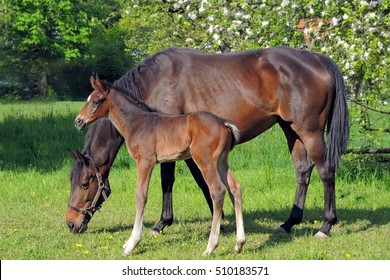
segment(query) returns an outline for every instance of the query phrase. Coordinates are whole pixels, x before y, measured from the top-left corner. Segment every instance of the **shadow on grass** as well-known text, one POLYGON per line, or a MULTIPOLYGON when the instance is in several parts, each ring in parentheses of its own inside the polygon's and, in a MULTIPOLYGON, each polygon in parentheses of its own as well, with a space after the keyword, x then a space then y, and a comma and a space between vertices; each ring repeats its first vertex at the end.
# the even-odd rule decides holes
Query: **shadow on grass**
MULTIPOLYGON (((268 238, 264 243, 260 245, 260 249, 266 247, 275 246, 281 243, 288 243, 293 239, 299 237, 312 236, 318 231, 321 226, 323 221, 322 215, 323 211, 321 208, 309 209, 305 209, 304 218, 303 222, 293 228, 291 233, 287 234, 277 234, 276 230, 284 221, 288 216, 291 210, 287 208, 275 211, 255 211, 244 214, 245 229, 247 234, 253 233, 258 234, 269 234, 268 238), (274 223, 277 226, 267 226, 274 223)), ((385 225, 389 223, 390 207, 383 207, 375 210, 357 209, 337 209, 339 224, 342 228, 341 231, 347 234, 365 231, 380 226, 385 225)), ((231 223, 226 229, 228 234, 235 234, 235 224, 231 223)), ((234 221, 234 215, 228 215, 229 221, 234 221)))
MULTIPOLYGON (((280 245, 282 243, 287 243, 298 237, 313 236, 322 225, 322 209, 318 208, 305 210, 304 221, 299 225, 295 226, 290 234, 276 234, 275 230, 288 216, 291 209, 285 209, 265 211, 258 210, 244 213, 244 221, 246 234, 263 234, 268 235, 265 242, 262 242, 258 249, 280 245)), ((379 226, 388 224, 390 213, 390 207, 384 207, 375 210, 355 209, 338 209, 338 213, 339 223, 343 230, 346 234, 355 233, 368 230, 379 226), (364 221, 363 225, 360 224, 364 221)), ((207 224, 207 230, 211 224, 211 218, 203 217, 202 218, 190 219, 180 222, 182 227, 187 225, 189 231, 193 230, 199 226, 199 223, 207 224)), ((222 222, 224 229, 222 235, 235 235, 235 218, 234 214, 228 214, 222 222)), ((132 224, 127 225, 121 225, 110 227, 105 227, 92 231, 91 234, 106 232, 112 233, 119 232, 124 232, 129 233, 132 228, 132 224)), ((192 238, 192 233, 178 235, 178 242, 183 242, 192 238)), ((151 230, 154 225, 152 221, 144 221, 145 228, 151 230)), ((207 239, 209 232, 205 231, 199 234, 201 238, 207 239)), ((165 228, 164 234, 169 235, 169 228, 165 228)), ((179 222, 175 221, 172 227, 179 222)))
POLYGON ((71 161, 66 148, 79 149, 83 146, 84 133, 79 133, 74 127, 74 114, 56 115, 51 111, 42 113, 40 117, 34 118, 20 114, 6 116, 0 123, 0 170, 23 170, 31 168, 44 172, 51 171, 62 167, 65 159, 71 161))

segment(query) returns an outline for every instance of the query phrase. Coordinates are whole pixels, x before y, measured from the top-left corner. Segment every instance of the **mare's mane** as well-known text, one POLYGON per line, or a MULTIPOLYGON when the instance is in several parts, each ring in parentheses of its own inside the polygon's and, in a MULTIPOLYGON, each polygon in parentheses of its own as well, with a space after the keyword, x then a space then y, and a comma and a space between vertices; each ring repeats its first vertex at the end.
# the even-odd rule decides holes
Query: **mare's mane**
POLYGON ((163 55, 170 56, 174 53, 178 53, 180 49, 171 47, 155 54, 142 60, 140 64, 139 64, 131 70, 124 74, 120 79, 116 80, 113 84, 123 89, 129 89, 133 93, 136 98, 141 99, 141 88, 147 88, 150 81, 148 79, 142 70, 144 69, 152 74, 152 76, 156 78, 160 70, 158 56, 163 55))

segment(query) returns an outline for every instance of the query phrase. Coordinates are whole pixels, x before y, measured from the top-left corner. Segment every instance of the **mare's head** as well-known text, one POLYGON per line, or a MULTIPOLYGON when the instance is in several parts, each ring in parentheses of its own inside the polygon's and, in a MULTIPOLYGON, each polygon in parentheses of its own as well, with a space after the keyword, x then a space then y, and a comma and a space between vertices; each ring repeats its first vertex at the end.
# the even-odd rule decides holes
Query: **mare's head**
POLYGON ((89 96, 86 103, 79 113, 75 120, 75 126, 80 130, 89 124, 100 118, 105 117, 108 113, 109 109, 108 104, 106 101, 107 96, 110 90, 99 78, 95 79, 92 75, 90 81, 94 90, 89 96))
POLYGON ((73 152, 69 150, 71 156, 76 161, 71 172, 71 189, 69 202, 66 217, 66 222, 71 231, 75 233, 81 233, 87 230, 88 223, 96 211, 100 209, 103 202, 107 199, 111 192, 107 176, 103 177, 99 170, 94 164, 91 158, 79 152, 73 152))

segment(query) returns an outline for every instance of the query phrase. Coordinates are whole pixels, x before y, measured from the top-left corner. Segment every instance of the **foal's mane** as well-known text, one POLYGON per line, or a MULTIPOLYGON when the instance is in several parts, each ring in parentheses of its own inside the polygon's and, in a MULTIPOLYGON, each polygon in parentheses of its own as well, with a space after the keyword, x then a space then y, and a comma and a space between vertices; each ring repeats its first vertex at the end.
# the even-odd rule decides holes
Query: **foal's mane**
POLYGON ((126 90, 120 87, 105 81, 103 83, 105 87, 109 90, 114 89, 114 90, 125 98, 131 103, 137 107, 145 111, 150 112, 160 112, 160 111, 156 109, 151 107, 143 101, 141 99, 137 98, 133 92, 129 91, 126 90))

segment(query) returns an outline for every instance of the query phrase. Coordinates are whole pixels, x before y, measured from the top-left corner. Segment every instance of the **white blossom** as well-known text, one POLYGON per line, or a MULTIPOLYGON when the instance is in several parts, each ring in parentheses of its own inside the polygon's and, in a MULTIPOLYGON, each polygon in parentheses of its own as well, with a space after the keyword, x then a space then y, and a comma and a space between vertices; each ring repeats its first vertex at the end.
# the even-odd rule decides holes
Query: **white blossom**
POLYGON ((192 12, 188 14, 188 17, 193 20, 195 20, 197 18, 197 14, 196 16, 195 12, 192 12))
POLYGON ((289 0, 283 0, 281 4, 282 7, 287 7, 285 6, 289 5, 290 1, 289 3, 289 0))

